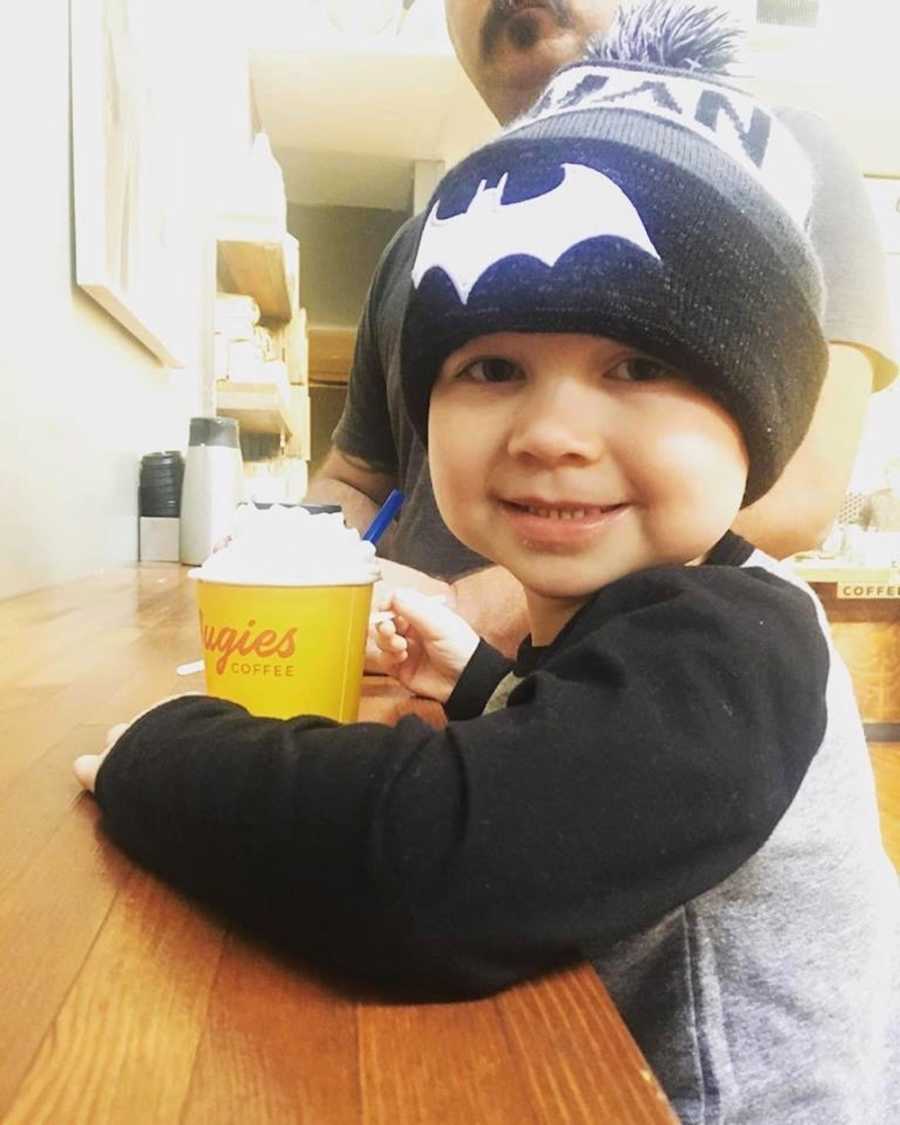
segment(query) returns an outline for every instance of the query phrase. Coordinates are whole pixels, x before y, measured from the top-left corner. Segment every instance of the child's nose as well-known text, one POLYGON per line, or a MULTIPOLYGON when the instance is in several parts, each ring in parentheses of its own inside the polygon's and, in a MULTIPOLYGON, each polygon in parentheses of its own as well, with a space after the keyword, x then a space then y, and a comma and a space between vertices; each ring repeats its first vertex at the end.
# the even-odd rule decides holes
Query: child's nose
POLYGON ((525 456, 549 463, 564 461, 590 461, 598 459, 602 454, 605 443, 602 432, 603 422, 595 397, 581 394, 578 388, 562 381, 549 391, 533 391, 520 401, 509 433, 508 450, 511 456, 525 456))

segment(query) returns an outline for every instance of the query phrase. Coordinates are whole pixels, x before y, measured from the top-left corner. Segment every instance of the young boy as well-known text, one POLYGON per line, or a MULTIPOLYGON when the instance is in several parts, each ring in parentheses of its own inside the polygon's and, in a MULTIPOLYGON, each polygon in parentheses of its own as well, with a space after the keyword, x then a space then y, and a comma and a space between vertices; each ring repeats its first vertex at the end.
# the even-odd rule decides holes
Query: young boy
POLYGON ((763 107, 704 71, 701 51, 690 72, 639 62, 591 60, 560 72, 533 112, 447 173, 424 225, 404 330, 404 387, 411 420, 427 440, 436 496, 446 523, 466 545, 509 568, 527 588, 532 631, 513 668, 448 609, 399 592, 391 602, 398 617, 372 638, 399 679, 444 701, 451 722, 439 732, 410 716, 393 728, 370 723, 339 726, 321 718, 257 719, 227 701, 191 696, 162 704, 126 728, 103 760, 81 758, 75 769, 103 806, 106 827, 131 853, 173 881, 323 962, 427 999, 485 994, 565 963, 591 958, 684 1122, 881 1123, 900 1119, 900 892, 881 843, 866 745, 846 672, 828 643, 826 623, 809 590, 728 530, 738 510, 768 489, 805 432, 825 366, 819 269, 802 227, 810 186, 791 140, 763 107))

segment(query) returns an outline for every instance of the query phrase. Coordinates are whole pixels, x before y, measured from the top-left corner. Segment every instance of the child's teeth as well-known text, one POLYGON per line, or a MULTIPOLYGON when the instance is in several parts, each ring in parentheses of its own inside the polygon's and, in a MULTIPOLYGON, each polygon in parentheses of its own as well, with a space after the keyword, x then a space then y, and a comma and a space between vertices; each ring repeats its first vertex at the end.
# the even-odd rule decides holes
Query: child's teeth
POLYGON ((583 518, 586 513, 584 509, 557 509, 537 508, 529 505, 527 509, 530 513, 544 518, 568 520, 583 518))

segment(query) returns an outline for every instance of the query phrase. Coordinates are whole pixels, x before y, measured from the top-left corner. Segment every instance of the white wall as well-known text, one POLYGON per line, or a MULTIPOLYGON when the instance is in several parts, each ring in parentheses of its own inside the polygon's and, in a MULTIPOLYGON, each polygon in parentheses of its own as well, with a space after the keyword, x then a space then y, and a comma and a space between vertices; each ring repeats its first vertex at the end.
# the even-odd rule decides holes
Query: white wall
MULTIPOLYGON (((149 450, 186 447, 188 419, 208 402, 205 373, 208 317, 208 234, 198 216, 195 242, 185 248, 189 274, 184 318, 191 328, 185 370, 167 370, 75 284, 71 182, 68 0, 34 0, 17 8, 0 39, 0 145, 0 244, 4 251, 0 295, 0 598, 137 559, 137 479, 140 457, 149 450)), ((192 158, 211 171, 210 151, 224 160, 226 145, 245 142, 250 128, 247 81, 232 53, 220 52, 217 83, 194 83, 209 95, 229 93, 212 132, 208 112, 198 101, 186 107, 186 120, 197 133, 192 158)), ((183 16, 177 25, 182 44, 194 32, 183 16)))

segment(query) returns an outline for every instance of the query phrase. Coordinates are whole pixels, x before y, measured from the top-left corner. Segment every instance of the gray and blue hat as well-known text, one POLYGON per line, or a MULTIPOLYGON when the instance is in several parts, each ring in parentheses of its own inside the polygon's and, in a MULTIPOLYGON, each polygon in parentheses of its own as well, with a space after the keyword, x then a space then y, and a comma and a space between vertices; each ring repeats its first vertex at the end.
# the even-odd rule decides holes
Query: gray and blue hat
POLYGON ((402 340, 402 386, 410 420, 425 441, 430 392, 444 358, 473 338, 498 331, 595 334, 625 342, 672 366, 722 405, 739 425, 751 459, 744 504, 753 502, 773 485, 808 429, 828 362, 821 325, 824 297, 821 269, 806 232, 813 191, 812 168, 791 134, 762 103, 703 66, 721 55, 722 14, 653 2, 653 37, 636 9, 583 60, 558 72, 531 111, 446 173, 427 209, 415 260, 402 340))

